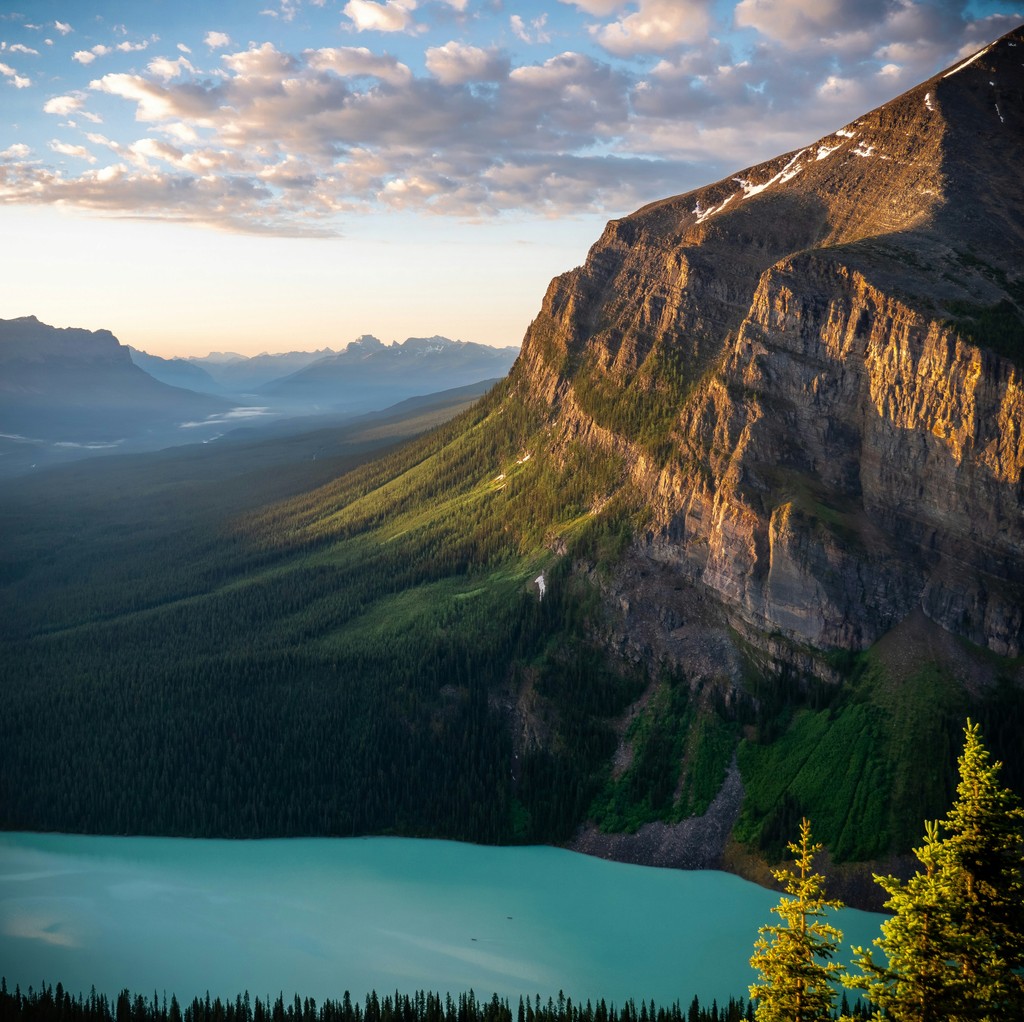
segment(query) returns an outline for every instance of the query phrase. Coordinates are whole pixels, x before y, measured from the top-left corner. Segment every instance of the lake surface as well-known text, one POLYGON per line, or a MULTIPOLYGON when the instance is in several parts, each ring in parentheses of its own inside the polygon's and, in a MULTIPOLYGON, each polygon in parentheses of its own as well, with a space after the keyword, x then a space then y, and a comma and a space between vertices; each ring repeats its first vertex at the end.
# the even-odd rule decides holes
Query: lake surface
MULTIPOLYGON (((0 969, 11 989, 61 981, 70 992, 175 992, 181 1001, 206 992, 232 998, 239 993, 340 998, 346 989, 360 1001, 367 992, 475 991, 478 996, 542 995, 621 1002, 652 998, 660 1004, 745 995, 753 974, 747 965, 758 926, 778 920, 770 911, 779 895, 727 874, 654 869, 609 862, 549 847, 493 848, 447 842, 390 838, 239 841, 0 834, 0 969)), ((882 916, 845 909, 835 921, 845 932, 844 946, 869 943, 878 933, 882 916)))

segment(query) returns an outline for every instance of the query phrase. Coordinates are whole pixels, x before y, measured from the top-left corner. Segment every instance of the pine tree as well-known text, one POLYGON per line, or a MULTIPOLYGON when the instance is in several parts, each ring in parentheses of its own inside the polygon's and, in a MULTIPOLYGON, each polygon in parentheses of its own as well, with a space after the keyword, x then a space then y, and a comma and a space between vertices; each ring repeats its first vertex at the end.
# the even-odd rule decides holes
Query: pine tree
POLYGON ((955 884, 946 846, 940 841, 937 823, 927 822, 925 844, 913 851, 924 868, 905 883, 892 876, 874 878, 889 895, 884 907, 894 914, 882 924, 882 936, 874 941, 887 957, 888 965, 876 963, 870 949, 854 947, 855 964, 862 974, 844 976, 843 982, 851 988, 864 990, 870 1002, 883 1010, 896 1022, 936 1022, 954 1017, 967 993, 962 976, 951 964, 961 954, 953 914, 955 884))
POLYGON ((981 741, 979 727, 967 721, 964 749, 959 761, 959 781, 956 800, 942 823, 927 823, 925 844, 914 852, 924 869, 905 883, 893 877, 874 877, 890 896, 884 906, 895 914, 882 925, 882 936, 874 942, 887 957, 887 966, 875 962, 869 950, 854 948, 861 975, 843 977, 848 985, 865 990, 869 999, 897 1022, 1018 1022, 1024 1015, 1024 812, 1016 795, 998 785, 999 763, 992 763, 981 741))
POLYGON ((960 964, 971 996, 965 1003, 965 1018, 1019 1020, 1024 1017, 1024 810, 1017 795, 997 783, 1002 763, 993 763, 981 740, 979 726, 967 721, 964 750, 960 758, 957 797, 943 824, 955 881, 957 923, 964 944, 960 964))
POLYGON ((782 920, 781 924, 761 926, 750 965, 761 972, 762 981, 749 986, 750 997, 757 1000, 756 1019, 760 1022, 814 1022, 831 1018, 835 995, 830 980, 841 971, 841 965, 831 961, 843 936, 838 929, 823 921, 826 908, 841 908, 841 902, 825 899, 824 876, 813 871, 813 857, 823 846, 812 843, 810 823, 805 817, 801 822, 800 841, 787 845, 795 859, 795 870, 785 869, 773 870, 773 875, 790 897, 785 897, 772 909, 782 920))

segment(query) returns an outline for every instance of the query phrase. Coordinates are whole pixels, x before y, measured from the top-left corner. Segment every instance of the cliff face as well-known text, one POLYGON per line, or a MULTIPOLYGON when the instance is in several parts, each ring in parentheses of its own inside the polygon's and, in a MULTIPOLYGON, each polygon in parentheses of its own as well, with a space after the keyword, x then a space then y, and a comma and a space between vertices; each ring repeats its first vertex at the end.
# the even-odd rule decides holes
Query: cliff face
MULTIPOLYGON (((624 636, 641 654, 686 657, 672 639, 700 604, 773 656, 786 649, 863 649, 918 609, 943 628, 1005 657, 1024 654, 1024 213, 1018 174, 1024 163, 1024 31, 1020 30, 817 143, 697 191, 656 203, 609 225, 582 267, 555 279, 527 336, 513 380, 522 393, 548 403, 559 435, 624 453, 632 481, 650 508, 649 530, 636 543, 633 560, 679 582, 661 589, 642 641, 624 636), (651 421, 663 423, 652 442, 651 421)), ((617 595, 641 632, 638 607, 650 602, 649 573, 642 568, 621 578, 617 595)))

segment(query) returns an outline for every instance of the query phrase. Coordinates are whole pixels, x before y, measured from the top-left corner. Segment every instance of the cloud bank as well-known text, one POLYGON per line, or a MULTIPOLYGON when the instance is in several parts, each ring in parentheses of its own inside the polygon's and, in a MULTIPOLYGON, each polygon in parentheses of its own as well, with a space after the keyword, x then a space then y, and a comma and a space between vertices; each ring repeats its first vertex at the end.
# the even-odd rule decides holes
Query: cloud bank
MULTIPOLYGON (((65 203, 117 215, 185 220, 230 230, 295 235, 336 233, 347 216, 392 209, 466 218, 622 213, 644 202, 692 187, 815 139, 1015 25, 1012 14, 971 19, 963 3, 907 0, 739 0, 726 21, 712 0, 565 0, 550 21, 506 10, 499 35, 473 41, 456 30, 481 15, 463 0, 421 5, 414 0, 350 0, 341 9, 340 34, 357 44, 291 50, 265 40, 240 47, 224 31, 208 29, 199 48, 171 43, 170 55, 153 52, 156 37, 135 43, 97 44, 76 49, 69 59, 95 76, 80 87, 40 98, 40 111, 65 120, 44 151, 33 152, 22 143, 0 152, 0 203, 65 203), (102 73, 109 60, 150 48, 144 65, 102 73), (441 10, 452 35, 444 41, 422 35, 441 10), (389 45, 398 36, 409 39, 415 61, 389 45), (577 24, 572 46, 563 49, 566 19, 577 24), (120 111, 124 127, 108 131, 111 110, 120 111), (105 121, 102 135, 79 123, 105 121)), ((300 5, 283 2, 260 21, 264 27, 292 20, 300 5)), ((11 65, 0 63, 0 75, 19 88, 32 84, 11 65)), ((29 48, 11 46, 8 51, 26 57, 29 48)))

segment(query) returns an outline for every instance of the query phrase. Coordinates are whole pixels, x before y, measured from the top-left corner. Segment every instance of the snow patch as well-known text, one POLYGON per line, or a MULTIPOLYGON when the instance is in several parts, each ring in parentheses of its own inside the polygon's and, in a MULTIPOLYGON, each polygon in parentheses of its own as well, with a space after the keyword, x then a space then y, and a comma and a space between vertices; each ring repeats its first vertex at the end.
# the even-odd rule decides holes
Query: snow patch
POLYGON ((846 138, 855 138, 855 132, 845 129, 840 129, 835 132, 835 135, 846 138))
POLYGON ((826 158, 834 152, 842 147, 843 143, 840 143, 835 146, 819 145, 815 159, 819 161, 826 158))
POLYGON ((747 180, 739 177, 734 177, 733 180, 740 184, 743 191, 743 198, 746 199, 762 192, 776 183, 784 183, 794 177, 803 170, 803 166, 796 161, 808 150, 804 149, 794 155, 781 171, 764 183, 756 185, 751 183, 747 180))
POLYGON ((994 105, 996 112, 999 117, 1001 123, 1005 123, 1005 120, 1003 116, 1000 111, 998 103, 994 105))
POLYGON ((942 78, 947 78, 959 72, 968 66, 991 49, 991 45, 981 50, 956 67, 944 74, 942 78))
POLYGON ((713 215, 719 212, 734 198, 736 193, 732 193, 719 204, 702 210, 699 201, 696 204, 693 211, 696 216, 696 223, 702 223, 713 215))
POLYGON ((934 112, 935 108, 934 103, 932 99, 931 92, 925 94, 924 101, 926 106, 929 112, 934 112))
POLYGON ((546 590, 546 582, 544 573, 543 572, 534 580, 538 590, 538 596, 539 600, 543 600, 546 590))
POLYGON ((858 145, 853 151, 853 154, 860 157, 869 157, 873 155, 875 147, 876 146, 867 144, 862 141, 858 145))

